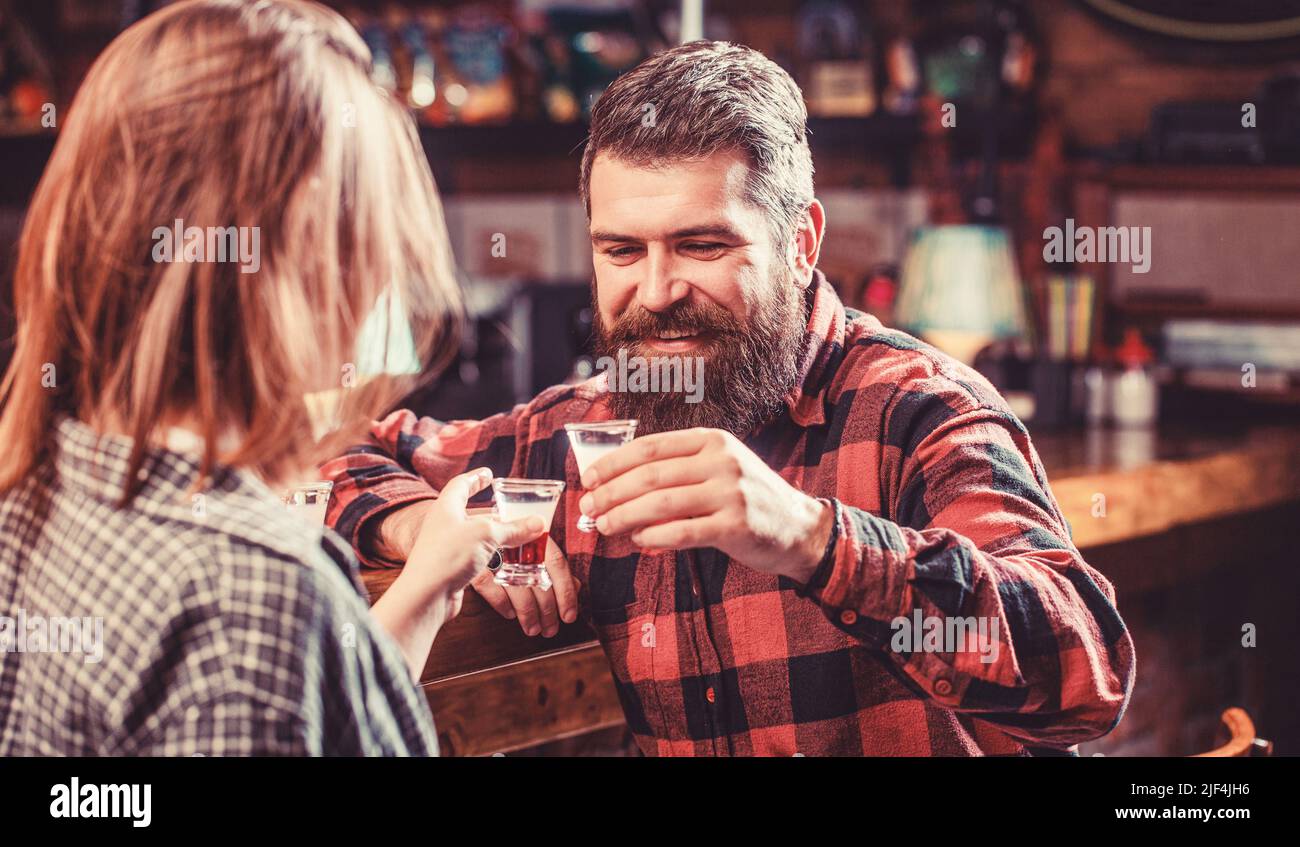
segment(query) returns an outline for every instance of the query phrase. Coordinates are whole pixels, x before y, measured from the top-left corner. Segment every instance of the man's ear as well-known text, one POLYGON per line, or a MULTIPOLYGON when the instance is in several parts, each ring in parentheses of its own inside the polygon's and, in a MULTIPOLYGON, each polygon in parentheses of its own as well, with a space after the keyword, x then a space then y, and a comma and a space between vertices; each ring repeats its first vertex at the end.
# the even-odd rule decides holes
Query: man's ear
POLYGON ((825 225, 825 211, 820 202, 814 199, 796 226, 795 231, 788 246, 787 260, 800 288, 805 289, 811 284, 818 259, 825 225))

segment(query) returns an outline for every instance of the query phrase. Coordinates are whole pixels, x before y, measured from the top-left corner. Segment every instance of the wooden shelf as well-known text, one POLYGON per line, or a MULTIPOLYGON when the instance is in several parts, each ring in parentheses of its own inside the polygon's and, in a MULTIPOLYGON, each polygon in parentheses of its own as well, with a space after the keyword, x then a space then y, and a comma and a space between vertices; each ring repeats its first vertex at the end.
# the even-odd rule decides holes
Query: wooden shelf
MULTIPOLYGON (((454 195, 467 188, 501 189, 503 171, 510 170, 503 181, 520 191, 573 190, 587 130, 586 123, 554 124, 545 121, 496 125, 436 127, 422 124, 418 131, 441 191, 454 195), (520 172, 520 162, 537 166, 520 172)), ((880 113, 867 118, 814 118, 809 121, 810 142, 815 158, 870 161, 881 165, 893 185, 909 184, 911 158, 921 139, 919 120, 914 116, 898 116, 880 113)), ((51 153, 57 136, 52 132, 0 133, 0 156, 9 166, 7 178, 0 187, 0 205, 24 207, 33 193, 51 153)))
MULTIPOLYGON (((492 125, 438 127, 421 124, 420 135, 427 151, 444 155, 467 156, 496 156, 503 155, 537 157, 579 155, 587 134, 587 124, 581 123, 524 122, 492 125)), ((814 151, 864 153, 878 156, 910 147, 920 140, 920 125, 918 117, 878 113, 866 118, 811 118, 808 123, 810 144, 814 151)))
POLYGON ((1092 162, 1078 162, 1073 165, 1073 177, 1083 181, 1101 182, 1111 189, 1170 191, 1289 192, 1300 192, 1300 165, 1170 164, 1107 164, 1092 162))
POLYGON ((1161 322, 1173 318, 1194 319, 1237 320, 1269 322, 1300 320, 1300 304, 1258 304, 1233 302, 1229 300, 1210 302, 1170 299, 1147 300, 1128 299, 1112 305, 1116 310, 1134 321, 1161 322))

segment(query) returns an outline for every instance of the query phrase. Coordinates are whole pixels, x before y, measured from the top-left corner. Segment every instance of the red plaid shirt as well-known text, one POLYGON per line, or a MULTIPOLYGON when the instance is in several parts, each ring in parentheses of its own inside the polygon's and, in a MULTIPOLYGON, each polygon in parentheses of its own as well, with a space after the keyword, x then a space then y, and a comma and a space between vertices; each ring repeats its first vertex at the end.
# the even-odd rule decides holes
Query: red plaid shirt
POLYGON ((549 388, 529 403, 482 421, 441 422, 400 411, 374 424, 371 441, 324 465, 335 486, 328 522, 357 546, 362 527, 396 505, 430 497, 450 476, 483 465, 500 475, 566 480, 566 490, 551 530, 583 585, 580 601, 608 656, 629 726, 645 753, 665 755, 1025 754, 1066 752, 1113 729, 1123 712, 1134 676, 1134 649, 1107 580, 1084 562, 1075 548, 1025 428, 983 377, 903 333, 846 308, 818 273, 799 385, 787 399, 787 411, 745 440, 747 445, 795 487, 833 504, 836 521, 822 566, 808 585, 757 572, 713 549, 640 552, 626 539, 576 531, 581 484, 562 424, 609 418, 602 377, 579 385, 549 388), (953 644, 895 641, 895 619, 918 620, 926 626, 983 619, 998 643, 944 651, 953 644))

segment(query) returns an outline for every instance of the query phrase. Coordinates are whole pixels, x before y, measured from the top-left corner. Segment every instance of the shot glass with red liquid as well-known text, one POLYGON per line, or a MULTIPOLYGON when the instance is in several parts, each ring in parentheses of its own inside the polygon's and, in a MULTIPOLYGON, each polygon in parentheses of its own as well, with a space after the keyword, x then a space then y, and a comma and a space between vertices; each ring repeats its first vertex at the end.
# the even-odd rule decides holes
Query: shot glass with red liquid
POLYGON ((533 516, 540 517, 547 529, 536 539, 521 546, 500 549, 501 564, 495 574, 495 582, 502 585, 539 587, 545 590, 551 588, 551 580, 544 566, 550 525, 565 485, 563 481, 510 478, 498 478, 493 481, 494 511, 498 520, 509 522, 533 516))

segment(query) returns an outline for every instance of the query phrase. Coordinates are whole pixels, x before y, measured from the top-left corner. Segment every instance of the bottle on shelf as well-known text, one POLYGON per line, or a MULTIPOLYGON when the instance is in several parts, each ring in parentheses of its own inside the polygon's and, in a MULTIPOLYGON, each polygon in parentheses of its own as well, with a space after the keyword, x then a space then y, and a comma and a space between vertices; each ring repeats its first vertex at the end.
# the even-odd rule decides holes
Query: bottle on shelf
POLYGON ((796 20, 798 53, 804 92, 810 117, 867 117, 877 109, 873 44, 869 33, 850 5, 842 0, 810 0, 801 7, 796 20))
POLYGON ((1137 428, 1150 427, 1156 422, 1158 411, 1158 386, 1153 370, 1154 354, 1137 329, 1131 327, 1126 330, 1123 342, 1115 351, 1115 358, 1118 368, 1110 380, 1110 397, 1109 410, 1113 421, 1118 427, 1137 428))

